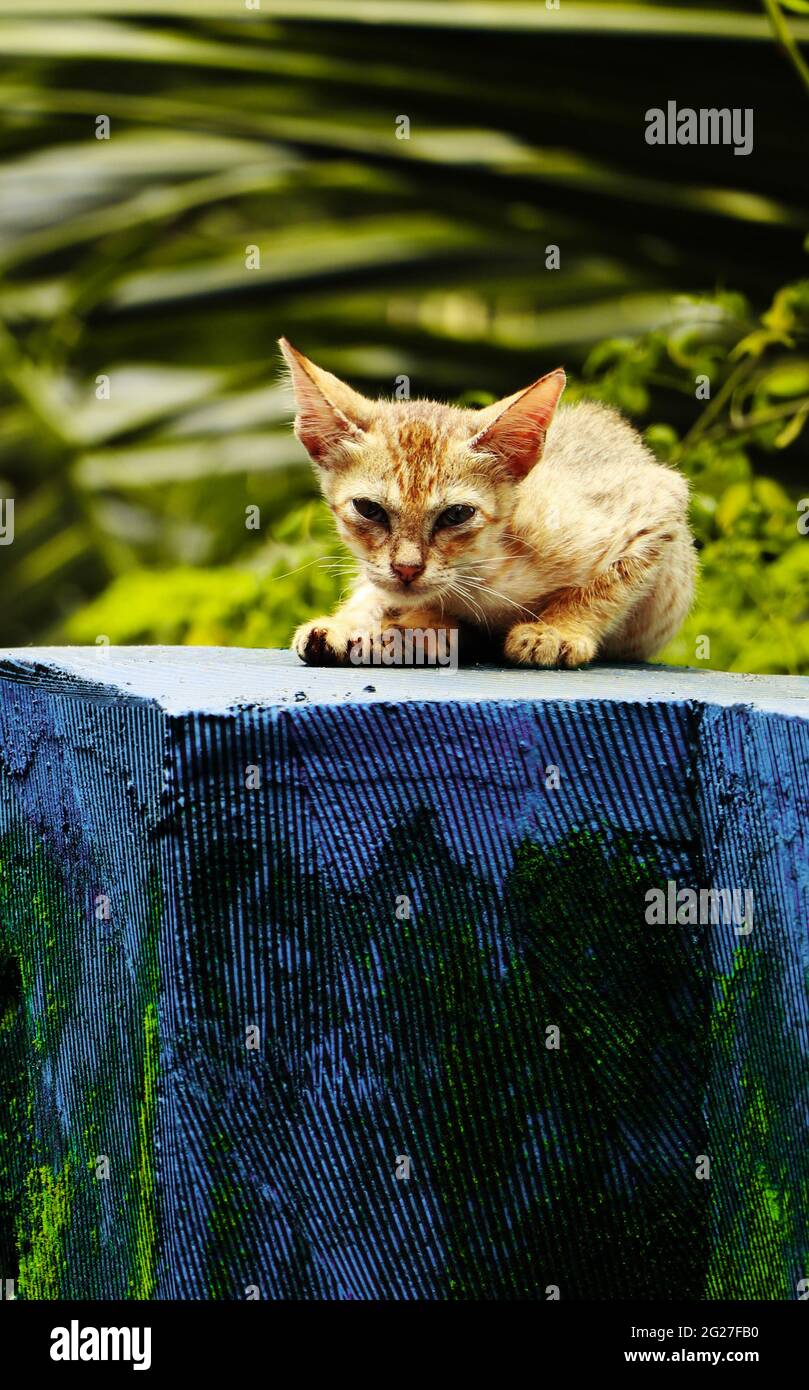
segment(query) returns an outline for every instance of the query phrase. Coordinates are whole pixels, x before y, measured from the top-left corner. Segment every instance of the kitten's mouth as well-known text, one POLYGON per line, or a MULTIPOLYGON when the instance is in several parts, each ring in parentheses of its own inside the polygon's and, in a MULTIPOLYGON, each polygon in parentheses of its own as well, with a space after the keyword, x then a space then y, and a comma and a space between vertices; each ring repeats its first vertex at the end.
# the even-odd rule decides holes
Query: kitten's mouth
POLYGON ((407 582, 394 579, 378 578, 374 580, 376 586, 394 594, 399 598, 406 598, 411 595, 421 599, 433 589, 433 585, 429 580, 425 583, 418 580, 407 582))

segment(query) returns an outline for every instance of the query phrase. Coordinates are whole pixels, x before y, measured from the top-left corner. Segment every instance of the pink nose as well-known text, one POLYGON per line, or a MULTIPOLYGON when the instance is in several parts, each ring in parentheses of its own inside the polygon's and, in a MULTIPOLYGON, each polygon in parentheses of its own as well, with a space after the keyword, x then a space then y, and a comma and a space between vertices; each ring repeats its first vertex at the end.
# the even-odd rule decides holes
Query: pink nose
POLYGON ((396 576, 405 584, 409 584, 420 575, 422 574, 425 568, 423 564, 411 565, 407 565, 392 563, 391 567, 396 576))

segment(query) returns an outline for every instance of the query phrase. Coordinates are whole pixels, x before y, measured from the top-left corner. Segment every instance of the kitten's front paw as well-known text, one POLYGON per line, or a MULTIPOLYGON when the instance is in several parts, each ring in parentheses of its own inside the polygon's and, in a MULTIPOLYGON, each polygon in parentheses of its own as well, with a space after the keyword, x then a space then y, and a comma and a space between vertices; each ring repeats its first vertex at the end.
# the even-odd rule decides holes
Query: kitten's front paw
POLYGON ((348 660, 349 633, 347 628, 327 616, 303 624, 296 630, 292 642, 292 648, 305 664, 324 666, 344 665, 348 660))
POLYGON ((503 648, 506 659, 518 665, 538 667, 576 667, 586 664, 596 658, 597 644, 593 638, 579 634, 567 634, 562 630, 540 622, 518 624, 509 631, 503 648))

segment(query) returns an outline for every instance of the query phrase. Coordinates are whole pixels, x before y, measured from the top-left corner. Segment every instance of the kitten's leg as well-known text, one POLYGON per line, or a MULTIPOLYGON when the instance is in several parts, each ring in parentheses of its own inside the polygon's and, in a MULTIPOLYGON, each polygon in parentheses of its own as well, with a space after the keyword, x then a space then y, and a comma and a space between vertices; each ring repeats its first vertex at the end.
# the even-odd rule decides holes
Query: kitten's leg
POLYGON ((676 533, 666 555, 665 564, 659 565, 645 591, 608 633, 600 649, 602 657, 620 660, 645 660, 659 652, 678 631, 690 609, 694 593, 697 565, 696 551, 690 534, 684 526, 676 533))
POLYGON ((338 607, 333 615, 315 619, 300 626, 293 635, 292 648, 306 664, 327 666, 347 664, 351 640, 356 634, 377 628, 382 621, 383 606, 379 593, 369 583, 361 583, 345 602, 338 607))
POLYGON ((332 616, 315 619, 299 627, 293 637, 292 648, 302 660, 311 665, 340 665, 350 663, 352 644, 361 642, 364 636, 393 628, 449 632, 455 630, 438 611, 430 607, 397 608, 395 600, 385 598, 369 584, 363 583, 332 616))
POLYGON ((548 600, 538 621, 518 624, 508 632, 504 648, 507 659, 521 665, 547 667, 583 665, 593 660, 610 632, 623 623, 630 611, 646 592, 656 576, 665 552, 675 538, 670 532, 659 536, 647 535, 635 539, 642 542, 587 585, 561 591, 548 600))
POLYGON ((496 662, 498 654, 492 638, 478 627, 428 604, 423 607, 400 610, 394 606, 386 610, 382 623, 383 631, 393 628, 416 630, 435 635, 436 640, 457 644, 456 649, 461 659, 466 663, 488 659, 496 662))

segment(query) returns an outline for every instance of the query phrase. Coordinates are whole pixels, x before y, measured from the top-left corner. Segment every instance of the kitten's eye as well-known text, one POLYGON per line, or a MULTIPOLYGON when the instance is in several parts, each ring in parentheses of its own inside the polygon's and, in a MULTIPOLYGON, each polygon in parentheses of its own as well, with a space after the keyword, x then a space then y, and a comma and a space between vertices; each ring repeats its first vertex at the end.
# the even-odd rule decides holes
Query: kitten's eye
POLYGON ((353 507, 364 519, 382 524, 387 524, 388 520, 388 516, 385 510, 380 505, 369 499, 365 498, 355 498, 352 502, 353 507))
POLYGON ((475 508, 469 505, 457 504, 447 508, 440 514, 436 523, 436 528, 455 527, 469 520, 475 513, 475 508))

